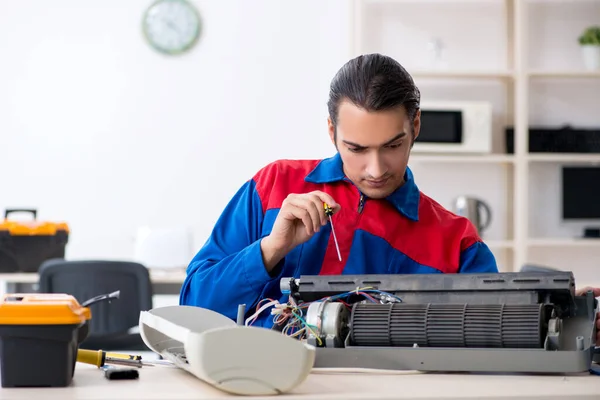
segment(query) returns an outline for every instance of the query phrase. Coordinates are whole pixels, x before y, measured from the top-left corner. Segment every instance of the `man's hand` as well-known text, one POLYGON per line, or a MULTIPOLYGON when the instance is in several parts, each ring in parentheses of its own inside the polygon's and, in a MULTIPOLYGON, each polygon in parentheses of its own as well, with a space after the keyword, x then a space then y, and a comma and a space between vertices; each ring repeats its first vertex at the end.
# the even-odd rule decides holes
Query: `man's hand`
POLYGON ((328 222, 328 218, 325 214, 324 203, 328 204, 335 213, 341 208, 330 195, 320 191, 314 191, 306 194, 290 194, 283 202, 270 234, 261 241, 261 249, 266 268, 270 272, 278 262, 297 246, 307 241, 328 222))
MULTIPOLYGON (((585 295, 588 291, 592 291, 595 298, 596 297, 600 297, 600 288, 584 287, 584 288, 577 290, 576 293, 577 296, 581 296, 585 295)), ((596 341, 596 346, 600 346, 600 314, 599 312, 596 316, 596 326, 597 330, 596 341)))

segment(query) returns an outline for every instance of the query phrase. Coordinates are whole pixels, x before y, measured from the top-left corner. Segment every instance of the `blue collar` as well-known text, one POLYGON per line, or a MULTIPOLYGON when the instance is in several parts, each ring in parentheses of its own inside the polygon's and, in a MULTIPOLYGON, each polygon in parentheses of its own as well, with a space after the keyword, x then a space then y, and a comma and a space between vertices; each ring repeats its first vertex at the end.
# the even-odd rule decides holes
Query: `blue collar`
MULTIPOLYGON (((420 192, 414 180, 413 173, 407 166, 405 176, 405 183, 386 198, 402 215, 414 221, 418 221, 418 216, 420 196, 420 192)), ((313 170, 305 177, 305 181, 318 184, 331 183, 338 181, 349 180, 344 174, 342 161, 338 152, 335 156, 321 160, 313 170)))

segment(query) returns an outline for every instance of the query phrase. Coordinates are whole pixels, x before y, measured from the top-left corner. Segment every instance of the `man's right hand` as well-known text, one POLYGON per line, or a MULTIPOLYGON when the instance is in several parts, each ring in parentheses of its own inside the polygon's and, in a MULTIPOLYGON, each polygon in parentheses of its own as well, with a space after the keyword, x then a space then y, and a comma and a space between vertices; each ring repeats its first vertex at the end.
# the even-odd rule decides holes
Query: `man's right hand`
POLYGON ((265 266, 269 272, 292 250, 297 246, 307 241, 329 221, 325 213, 324 202, 332 208, 334 213, 338 212, 340 207, 330 195, 320 191, 314 191, 306 194, 290 194, 283 202, 270 234, 261 241, 261 249, 265 266))

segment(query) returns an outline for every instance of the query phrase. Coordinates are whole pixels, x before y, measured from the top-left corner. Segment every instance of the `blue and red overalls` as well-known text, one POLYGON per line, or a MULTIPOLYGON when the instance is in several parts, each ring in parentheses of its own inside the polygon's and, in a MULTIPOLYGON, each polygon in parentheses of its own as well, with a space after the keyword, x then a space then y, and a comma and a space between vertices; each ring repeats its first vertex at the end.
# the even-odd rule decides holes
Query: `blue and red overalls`
MULTIPOLYGON (((297 277, 301 275, 374 274, 477 273, 498 273, 495 257, 481 240, 471 222, 450 212, 421 192, 416 185, 410 168, 406 169, 405 183, 386 199, 370 199, 361 194, 357 187, 344 176, 340 155, 329 158, 321 160, 280 160, 267 165, 241 187, 223 211, 207 241, 190 263, 180 296, 180 304, 197 306, 213 310, 236 320, 238 304, 245 304, 251 310, 264 298, 287 300, 280 290, 280 278, 285 277, 297 277), (332 217, 342 257, 340 263, 329 224, 323 226, 310 240, 291 251, 270 274, 265 269, 260 248, 260 240, 269 234, 284 199, 291 193, 307 193, 316 190, 327 192, 342 208, 332 217)), ((252 325, 271 327, 273 317, 265 311, 252 325)))

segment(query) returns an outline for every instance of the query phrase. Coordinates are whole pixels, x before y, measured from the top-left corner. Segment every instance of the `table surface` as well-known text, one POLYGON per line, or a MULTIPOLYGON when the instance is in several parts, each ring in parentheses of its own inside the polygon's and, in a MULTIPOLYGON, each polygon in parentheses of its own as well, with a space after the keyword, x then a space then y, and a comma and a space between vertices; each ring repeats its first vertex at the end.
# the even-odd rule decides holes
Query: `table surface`
MULTIPOLYGON (((511 375, 459 374, 447 374, 422 373, 414 371, 343 371, 315 370, 306 380, 291 392, 280 396, 268 396, 263 398, 302 399, 417 399, 490 399, 600 399, 600 376, 585 374, 569 376, 511 375)), ((159 365, 140 369, 140 379, 132 381, 108 381, 102 371, 90 365, 78 363, 72 385, 66 388, 0 388, 0 399, 111 399, 183 399, 244 398, 225 393, 203 382, 187 372, 172 366, 159 365)), ((261 398, 253 395, 252 399, 261 398)))
MULTIPOLYGON (((150 278, 153 283, 168 284, 176 284, 183 283, 186 277, 186 273, 185 268, 161 269, 154 269, 150 268, 149 270, 150 278)), ((35 272, 27 273, 20 273, 0 273, 0 282, 13 283, 37 283, 39 279, 39 275, 35 272)))

